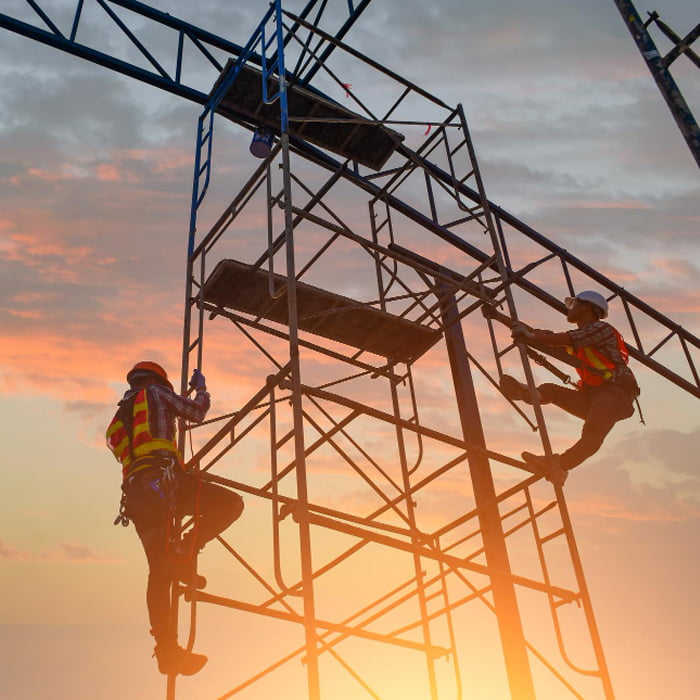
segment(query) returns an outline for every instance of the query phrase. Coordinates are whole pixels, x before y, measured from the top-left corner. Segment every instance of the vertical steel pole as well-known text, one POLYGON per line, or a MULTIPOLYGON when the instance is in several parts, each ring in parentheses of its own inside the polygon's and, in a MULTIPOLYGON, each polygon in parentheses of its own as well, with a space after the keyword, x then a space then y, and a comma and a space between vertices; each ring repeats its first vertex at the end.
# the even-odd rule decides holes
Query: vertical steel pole
MULTIPOLYGON (((412 533, 412 542, 417 545, 419 531, 416 525, 415 509, 416 505, 413 499, 404 432, 401 426, 397 423, 395 428, 402 478, 403 491, 406 495, 405 499, 406 513, 412 533)), ((419 610, 424 644, 428 649, 432 646, 431 631, 423 568, 420 555, 414 552, 413 561, 419 610)), ((434 657, 431 652, 427 651, 425 657, 431 700, 437 700, 438 696, 437 678, 434 657)), ((373 253, 378 297, 380 301, 380 307, 383 311, 387 312, 386 294, 382 276, 382 267, 378 253, 373 253)), ((391 365, 389 373, 390 390, 394 415, 397 419, 401 419, 401 414, 395 366, 391 365)), ((379 244, 379 240, 374 207, 374 199, 369 204, 370 221, 372 232, 372 239, 375 244, 379 244)), ((387 221, 391 230, 390 220, 387 215, 387 221)))
MULTIPOLYGON (((415 505, 411 491, 410 477, 403 429, 396 424, 396 433, 402 476, 403 489, 406 496, 405 501, 408 520, 412 531, 412 540, 414 544, 418 544, 418 530, 416 526, 415 505)), ((418 601, 421 618, 421 626, 424 644, 429 648, 432 644, 430 626, 422 563, 420 555, 414 552, 413 560, 418 601)), ((428 651, 426 657, 428 680, 431 700, 437 700, 438 696, 435 662, 433 655, 428 651)), ((400 418, 399 400, 394 371, 392 367, 390 380, 392 401, 395 418, 400 418)))
POLYGON ((620 13, 666 102, 699 167, 700 165, 700 129, 688 105, 682 95, 675 81, 666 67, 665 63, 633 4, 630 0, 614 0, 620 13))
POLYGON ((299 529, 302 586, 303 590, 304 620, 306 645, 306 660, 309 700, 320 700, 320 689, 313 576, 308 500, 308 490, 303 429, 304 430, 301 395, 301 381, 298 330, 298 319, 292 202, 290 151, 289 146, 287 88, 285 73, 281 1, 276 0, 277 44, 280 87, 281 133, 285 226, 290 364, 290 377, 292 388, 291 400, 293 415, 295 466, 297 493, 297 507, 296 519, 299 529))
POLYGON ((581 602, 588 626, 592 644, 597 663, 601 681, 606 700, 614 700, 615 696, 609 671, 591 601, 581 559, 573 532, 573 527, 563 494, 562 486, 556 486, 555 489, 564 530, 581 598, 581 602))
MULTIPOLYGON (((512 700, 535 700, 534 686, 518 607, 500 515, 496 501, 496 494, 488 458, 483 453, 469 452, 468 459, 476 506, 479 510, 479 519, 487 563, 490 569, 494 603, 502 644, 512 700)), ((458 316, 456 301, 453 294, 444 295, 441 305, 442 318, 446 328, 446 342, 460 420, 465 441, 479 447, 486 448, 485 440, 463 332, 458 316)))

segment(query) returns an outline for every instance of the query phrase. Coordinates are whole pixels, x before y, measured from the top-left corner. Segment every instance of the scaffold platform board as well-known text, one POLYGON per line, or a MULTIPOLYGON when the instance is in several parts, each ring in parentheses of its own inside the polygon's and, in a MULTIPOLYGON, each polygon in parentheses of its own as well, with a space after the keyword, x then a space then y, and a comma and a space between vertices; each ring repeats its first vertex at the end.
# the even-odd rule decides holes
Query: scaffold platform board
MULTIPOLYGON (((441 335, 441 331, 389 313, 341 295, 301 282, 297 282, 298 325, 301 330, 394 360, 403 361, 415 359, 435 343, 441 335)), ((288 326, 288 300, 285 291, 288 278, 230 259, 226 259, 219 262, 203 287, 201 294, 203 300, 220 308, 236 310, 288 326), (276 299, 270 295, 270 280, 272 280, 276 299)))
MULTIPOLYGON (((382 167, 403 139, 403 135, 380 124, 366 121, 358 114, 349 110, 311 90, 290 84, 287 92, 290 134, 375 170, 382 167)), ((216 112, 238 123, 242 114, 254 124, 271 128, 275 132, 279 132, 280 110, 278 99, 269 104, 263 101, 262 72, 245 63, 219 103, 216 112)), ((235 61, 231 58, 212 89, 212 96, 235 67, 235 61)), ((276 79, 268 78, 268 94, 273 95, 280 89, 276 79)))

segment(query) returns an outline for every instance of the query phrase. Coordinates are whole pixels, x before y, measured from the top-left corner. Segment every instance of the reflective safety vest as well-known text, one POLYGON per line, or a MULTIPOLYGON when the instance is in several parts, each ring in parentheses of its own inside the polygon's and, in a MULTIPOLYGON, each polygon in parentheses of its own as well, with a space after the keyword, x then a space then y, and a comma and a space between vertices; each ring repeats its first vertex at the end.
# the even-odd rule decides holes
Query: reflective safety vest
MULTIPOLYGON (((605 382, 613 378, 616 365, 601 352, 591 347, 581 347, 575 350, 571 347, 567 347, 567 352, 581 360, 581 365, 576 370, 580 378, 577 384, 581 389, 585 386, 600 386, 605 382)), ((610 326, 615 336, 620 356, 624 363, 628 364, 629 353, 621 335, 616 329, 610 326)))
POLYGON ((149 420, 148 393, 145 387, 132 398, 133 408, 129 410, 130 400, 122 405, 113 418, 106 432, 107 445, 121 464, 124 478, 144 468, 154 465, 154 459, 149 459, 155 451, 165 452, 174 459, 177 464, 184 468, 183 459, 174 441, 166 438, 156 438, 151 434, 149 420))

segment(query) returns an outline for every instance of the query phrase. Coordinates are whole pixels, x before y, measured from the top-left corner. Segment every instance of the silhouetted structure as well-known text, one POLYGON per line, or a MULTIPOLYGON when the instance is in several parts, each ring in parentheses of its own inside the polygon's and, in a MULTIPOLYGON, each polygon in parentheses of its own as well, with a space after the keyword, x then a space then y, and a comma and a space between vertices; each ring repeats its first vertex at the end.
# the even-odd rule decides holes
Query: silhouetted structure
MULTIPOLYGON (((508 454, 501 435, 537 441, 541 452, 552 453, 541 407, 522 410, 501 395, 497 379, 511 366, 533 383, 532 359, 562 376, 552 360, 513 345, 506 330, 481 313, 483 306, 504 310, 510 319, 526 308, 530 317, 564 312, 563 298, 581 288, 600 288, 623 320, 633 359, 695 396, 700 396, 696 359, 700 340, 488 199, 464 113, 342 43, 342 36, 369 3, 352 5, 339 33, 325 31, 313 0, 296 16, 274 2, 244 48, 123 0, 117 3, 178 32, 181 40, 229 54, 223 61, 206 49, 219 73, 209 93, 182 83, 183 50, 179 47, 175 72, 138 69, 48 32, 8 27, 204 104, 198 130, 189 241, 182 366, 183 390, 192 367, 239 367, 242 343, 257 353, 246 365, 252 389, 230 412, 208 422, 188 463, 207 479, 245 494, 250 531, 264 538, 266 548, 219 539, 233 561, 233 574, 202 592, 178 586, 173 603, 189 602, 192 623, 202 603, 232 609, 231 615, 256 615, 276 647, 271 625, 300 628, 298 646, 263 659, 253 671, 234 666, 234 687, 220 697, 262 697, 258 688, 280 673, 291 696, 342 697, 347 683, 356 697, 395 697, 405 686, 429 698, 478 694, 480 682, 520 700, 538 696, 612 698, 613 691, 563 491, 508 454), (273 132, 276 143, 222 207, 205 195, 212 181, 214 119, 226 119, 253 132, 262 125, 273 132), (332 670, 338 670, 331 688, 323 681, 332 670), (343 581, 352 591, 338 598, 343 581)), ((228 655, 247 640, 233 632, 228 655)), ((176 697, 175 680, 170 678, 166 697, 176 697)))

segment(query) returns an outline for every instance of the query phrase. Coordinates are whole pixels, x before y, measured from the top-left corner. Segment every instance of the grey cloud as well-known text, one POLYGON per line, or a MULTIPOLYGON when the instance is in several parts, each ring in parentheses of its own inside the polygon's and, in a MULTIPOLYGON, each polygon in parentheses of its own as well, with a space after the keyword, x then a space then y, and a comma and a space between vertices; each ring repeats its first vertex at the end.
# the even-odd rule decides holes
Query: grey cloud
POLYGON ((700 448, 700 427, 695 430, 687 433, 671 430, 648 430, 638 434, 622 442, 616 449, 616 453, 625 463, 632 465, 636 462, 647 462, 662 469, 665 474, 681 476, 694 486, 695 496, 700 502, 700 471, 698 467, 698 452, 700 448))
POLYGON ((661 522, 697 522, 700 517, 700 483, 696 477, 678 473, 671 467, 672 455, 655 454, 651 456, 640 454, 641 450, 635 450, 628 454, 629 444, 612 449, 608 447, 603 455, 576 468, 571 474, 566 487, 571 510, 612 521, 661 522), (662 478, 672 470, 675 478, 662 478))
POLYGON ((102 72, 97 74, 82 67, 61 78, 37 78, 15 73, 3 76, 4 98, 3 116, 7 124, 7 115, 15 115, 10 123, 19 134, 34 130, 52 138, 63 153, 68 154, 80 147, 90 146, 94 148, 123 147, 134 147, 143 142, 143 128, 147 121, 145 112, 131 100, 124 80, 111 74, 102 72))

